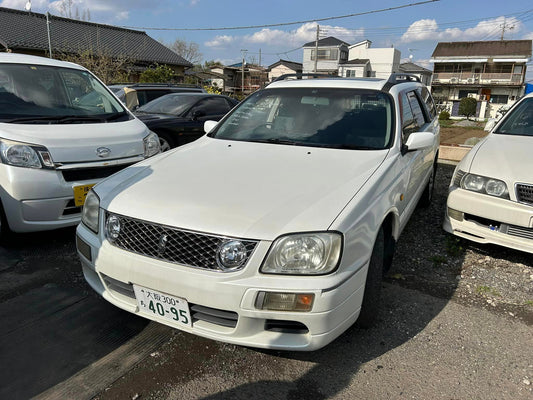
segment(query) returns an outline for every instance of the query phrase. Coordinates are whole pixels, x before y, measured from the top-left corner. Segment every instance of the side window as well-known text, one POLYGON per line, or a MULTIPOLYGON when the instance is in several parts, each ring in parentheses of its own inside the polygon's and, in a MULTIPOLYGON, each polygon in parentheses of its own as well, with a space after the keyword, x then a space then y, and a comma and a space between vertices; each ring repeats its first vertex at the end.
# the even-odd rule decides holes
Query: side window
POLYGON ((412 132, 416 132, 419 126, 418 126, 415 118, 411 108, 410 102, 408 98, 406 93, 401 93, 401 102, 402 124, 402 143, 405 143, 412 132))
POLYGON ((141 103, 141 99, 139 97, 139 101, 140 105, 144 105, 144 104, 162 96, 170 93, 170 91, 166 90, 146 90, 148 91, 144 91, 144 100, 143 98, 144 103, 141 103))
POLYGON ((423 101, 425 105, 426 110, 429 117, 429 121, 428 122, 432 121, 435 117, 437 113, 433 98, 426 87, 422 87, 419 91, 420 96, 423 101))
POLYGON ((204 115, 217 115, 226 114, 230 109, 230 107, 224 98, 220 97, 214 97, 208 98, 203 100, 191 109, 191 113, 198 111, 204 112, 204 115))
POLYGON ((407 93, 407 94, 413 115, 415 120, 416 120, 417 128, 421 127, 426 123, 423 110, 416 94, 413 90, 407 93))

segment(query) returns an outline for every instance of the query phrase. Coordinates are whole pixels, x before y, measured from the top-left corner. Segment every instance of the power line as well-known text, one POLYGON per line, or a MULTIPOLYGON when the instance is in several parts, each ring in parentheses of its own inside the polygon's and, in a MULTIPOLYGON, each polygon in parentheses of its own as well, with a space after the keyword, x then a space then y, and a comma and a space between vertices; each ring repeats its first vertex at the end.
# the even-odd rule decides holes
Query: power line
POLYGON ((282 23, 246 26, 211 28, 166 28, 146 27, 122 26, 122 28, 144 30, 174 31, 210 31, 233 30, 264 28, 284 26, 294 25, 314 22, 318 22, 346 18, 390 11, 410 7, 436 2, 441 0, 427 0, 415 3, 411 3, 403 5, 381 9, 363 12, 331 17, 320 18, 309 20, 282 23))

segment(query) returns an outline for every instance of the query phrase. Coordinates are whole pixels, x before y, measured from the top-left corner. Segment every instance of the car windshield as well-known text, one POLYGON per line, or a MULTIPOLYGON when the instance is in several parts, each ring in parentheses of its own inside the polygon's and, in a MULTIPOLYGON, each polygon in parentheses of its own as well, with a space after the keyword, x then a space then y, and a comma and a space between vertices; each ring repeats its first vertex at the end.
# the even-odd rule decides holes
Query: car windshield
POLYGON ((107 122, 130 119, 123 105, 115 99, 103 85, 88 71, 69 68, 37 65, 5 63, 0 65, 0 122, 27 123, 47 123, 107 122))
POLYGON ((529 136, 533 136, 533 98, 526 98, 510 112, 495 133, 501 134, 529 136))
POLYGON ((281 88, 259 91, 249 97, 225 120, 217 128, 212 137, 233 140, 348 149, 384 149, 390 146, 392 134, 393 119, 391 99, 386 93, 369 90, 325 88, 281 88))
POLYGON ((137 112, 154 113, 160 114, 181 115, 187 111, 201 96, 178 94, 167 94, 151 101, 136 110, 137 112))

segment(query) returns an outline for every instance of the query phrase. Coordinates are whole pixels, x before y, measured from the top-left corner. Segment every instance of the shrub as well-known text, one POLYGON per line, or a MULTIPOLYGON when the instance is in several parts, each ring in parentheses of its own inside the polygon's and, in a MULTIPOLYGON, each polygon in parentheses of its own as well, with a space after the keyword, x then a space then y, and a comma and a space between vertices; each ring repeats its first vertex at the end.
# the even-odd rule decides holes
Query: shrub
POLYGON ((447 111, 441 111, 439 115, 439 120, 449 120, 450 116, 450 113, 447 111))
POLYGON ((468 121, 470 117, 471 116, 476 114, 477 103, 477 99, 470 97, 465 97, 460 100, 459 107, 459 114, 467 117, 468 121))

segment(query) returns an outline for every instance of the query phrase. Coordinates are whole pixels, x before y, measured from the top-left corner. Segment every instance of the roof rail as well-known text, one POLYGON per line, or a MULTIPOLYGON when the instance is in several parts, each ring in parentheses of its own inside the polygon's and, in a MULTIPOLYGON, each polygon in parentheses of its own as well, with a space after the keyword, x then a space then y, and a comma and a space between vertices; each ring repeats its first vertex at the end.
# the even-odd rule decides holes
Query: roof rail
POLYGON ((419 77, 413 74, 405 73, 392 73, 388 79, 387 82, 382 89, 384 91, 388 92, 392 86, 396 85, 397 84, 409 82, 417 82, 421 83, 421 81, 419 77))
POLYGON ((301 79, 304 77, 310 77, 318 79, 323 78, 340 78, 339 76, 320 73, 291 73, 289 74, 284 74, 276 78, 273 82, 275 82, 285 80, 289 80, 289 78, 292 78, 301 79))
POLYGON ((194 88, 199 88, 199 86, 197 85, 192 84, 176 83, 135 83, 127 86, 134 87, 145 87, 149 86, 158 87, 173 87, 194 88))

